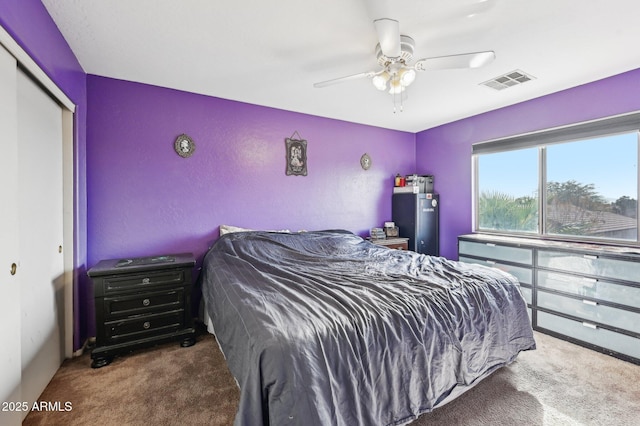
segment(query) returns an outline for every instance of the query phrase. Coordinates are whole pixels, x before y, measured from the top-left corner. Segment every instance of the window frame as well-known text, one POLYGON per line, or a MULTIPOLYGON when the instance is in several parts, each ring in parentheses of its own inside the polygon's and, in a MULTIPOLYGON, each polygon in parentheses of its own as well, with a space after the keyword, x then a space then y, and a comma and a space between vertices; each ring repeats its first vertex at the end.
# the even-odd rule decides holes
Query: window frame
POLYGON ((573 241, 617 245, 634 246, 640 246, 640 232, 636 235, 636 240, 626 240, 566 235, 548 234, 546 225, 547 187, 547 173, 546 166, 547 152, 546 147, 550 145, 573 142, 623 133, 636 133, 638 137, 637 143, 636 192, 635 196, 637 205, 636 224, 638 231, 640 231, 640 112, 631 113, 559 127, 513 136, 481 142, 472 145, 472 221, 473 231, 479 233, 516 236, 537 239, 545 239, 559 241, 573 241), (479 228, 479 160, 480 155, 538 147, 538 233, 483 229, 479 228))

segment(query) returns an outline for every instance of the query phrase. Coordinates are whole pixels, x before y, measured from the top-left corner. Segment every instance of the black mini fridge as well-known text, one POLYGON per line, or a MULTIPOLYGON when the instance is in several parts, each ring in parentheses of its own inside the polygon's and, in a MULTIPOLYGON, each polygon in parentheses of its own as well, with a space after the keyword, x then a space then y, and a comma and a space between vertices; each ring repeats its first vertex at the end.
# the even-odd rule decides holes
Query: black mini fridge
POLYGON ((394 193, 392 196, 392 220, 398 228, 400 238, 401 237, 409 238, 409 249, 419 253, 428 255, 439 256, 439 195, 435 193, 394 193))

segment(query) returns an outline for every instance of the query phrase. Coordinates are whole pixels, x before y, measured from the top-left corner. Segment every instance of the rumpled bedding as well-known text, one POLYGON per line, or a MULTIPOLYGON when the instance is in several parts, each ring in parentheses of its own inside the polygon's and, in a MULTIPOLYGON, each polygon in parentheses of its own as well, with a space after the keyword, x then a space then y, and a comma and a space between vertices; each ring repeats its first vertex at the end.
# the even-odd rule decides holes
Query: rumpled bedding
POLYGON ((524 300, 515 277, 496 269, 378 246, 349 232, 338 230, 300 233, 243 232, 223 235, 207 253, 203 261, 202 289, 207 311, 212 320, 217 340, 240 387, 240 402, 234 425, 405 425, 468 389, 495 370, 512 362, 519 352, 536 348, 524 300))

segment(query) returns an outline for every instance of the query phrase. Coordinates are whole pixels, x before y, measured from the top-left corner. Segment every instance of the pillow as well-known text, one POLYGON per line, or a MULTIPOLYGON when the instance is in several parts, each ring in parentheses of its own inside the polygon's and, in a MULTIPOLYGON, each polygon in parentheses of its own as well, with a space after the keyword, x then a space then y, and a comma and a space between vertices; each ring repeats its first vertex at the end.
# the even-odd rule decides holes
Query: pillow
MULTIPOLYGON (((229 233, 241 232, 245 232, 256 231, 253 229, 251 229, 234 226, 228 225, 220 225, 220 236, 222 236, 229 233)), ((282 229, 284 230, 268 230, 267 232, 290 233, 290 230, 286 229, 282 229)))
POLYGON ((241 232, 254 231, 251 229, 243 228, 234 226, 226 225, 220 225, 220 236, 222 236, 229 233, 241 232))

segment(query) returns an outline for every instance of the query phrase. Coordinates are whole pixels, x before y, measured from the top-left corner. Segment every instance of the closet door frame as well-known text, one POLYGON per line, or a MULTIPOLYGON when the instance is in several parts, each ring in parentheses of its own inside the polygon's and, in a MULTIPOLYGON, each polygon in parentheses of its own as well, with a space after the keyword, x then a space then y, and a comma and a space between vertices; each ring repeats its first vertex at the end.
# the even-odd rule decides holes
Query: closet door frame
POLYGON ((65 340, 64 345, 66 358, 70 358, 74 355, 73 348, 74 320, 73 316, 74 306, 74 263, 76 247, 74 245, 74 236, 75 220, 74 213, 76 209, 74 202, 75 189, 74 174, 75 167, 74 160, 74 123, 76 106, 42 69, 2 26, 0 26, 0 43, 16 60, 20 67, 24 70, 62 107, 63 151, 63 234, 65 321, 64 332, 65 340))
MULTIPOLYGON (((15 325, 16 320, 19 324, 21 315, 20 308, 21 295, 20 278, 17 268, 20 255, 19 251, 20 237, 18 226, 19 222, 18 203, 18 146, 14 141, 18 140, 17 121, 17 64, 14 57, 0 46, 0 94, 0 127, 3 136, 8 142, 2 142, 3 150, 0 159, 0 199, 0 233, 2 237, 0 248, 0 333, 3 337, 4 343, 0 349, 0 403, 21 401, 22 390, 21 369, 21 329, 15 325)), ((0 411, 0 424, 20 424, 22 417, 19 411, 0 411)))

